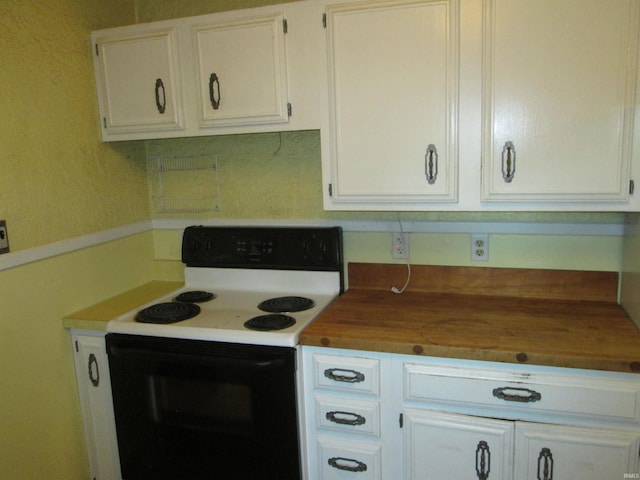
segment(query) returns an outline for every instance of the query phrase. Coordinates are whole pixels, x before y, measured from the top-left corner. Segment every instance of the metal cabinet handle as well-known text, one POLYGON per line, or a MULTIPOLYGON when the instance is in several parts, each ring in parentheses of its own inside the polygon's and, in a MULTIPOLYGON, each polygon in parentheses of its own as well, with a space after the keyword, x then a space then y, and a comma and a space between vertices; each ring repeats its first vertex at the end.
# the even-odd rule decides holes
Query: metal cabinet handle
POLYGON ((340 411, 332 411, 326 413, 326 419, 334 423, 344 425, 351 425, 356 426, 365 424, 366 420, 364 416, 355 413, 340 411))
POLYGON ((215 110, 219 109, 221 99, 220 90, 220 85, 218 77, 216 73, 211 73, 209 80, 209 89, 210 101, 213 108, 215 110))
POLYGON ((367 465, 364 463, 358 460, 341 457, 333 457, 328 459, 328 464, 332 467, 340 470, 352 472, 363 472, 367 470, 367 465))
POLYGON ((537 476, 537 480, 553 480, 553 466, 554 462, 553 459, 552 454, 549 448, 542 448, 538 457, 537 476))
POLYGON ((155 97, 157 109, 160 114, 164 114, 166 107, 166 99, 165 88, 162 79, 158 77, 155 84, 155 97))
POLYGON ((478 480, 486 480, 489 478, 490 468, 490 458, 491 454, 487 441, 480 441, 477 446, 476 453, 476 472, 478 480))
POLYGON ((502 157, 502 172, 503 178, 506 183, 510 183, 513 179, 515 174, 516 166, 516 153, 514 145, 511 141, 507 141, 503 146, 502 157))
POLYGON ((100 382, 100 376, 98 363, 95 354, 91 353, 89 356, 88 365, 88 373, 89 379, 94 387, 98 387, 100 382), (95 370, 95 375, 93 374, 95 370))
POLYGON ((325 377, 338 382, 353 383, 359 383, 365 381, 365 376, 363 373, 352 370, 336 368, 332 368, 330 369, 326 369, 324 372, 325 377), (344 372, 342 373, 336 373, 338 372, 344 372))
POLYGON ((436 146, 434 144, 430 144, 427 148, 425 155, 425 174, 428 184, 432 185, 436 182, 438 174, 438 154, 436 146))
POLYGON ((527 403, 534 402, 541 400, 541 393, 525 388, 501 387, 493 390, 493 396, 506 401, 510 401, 527 403))

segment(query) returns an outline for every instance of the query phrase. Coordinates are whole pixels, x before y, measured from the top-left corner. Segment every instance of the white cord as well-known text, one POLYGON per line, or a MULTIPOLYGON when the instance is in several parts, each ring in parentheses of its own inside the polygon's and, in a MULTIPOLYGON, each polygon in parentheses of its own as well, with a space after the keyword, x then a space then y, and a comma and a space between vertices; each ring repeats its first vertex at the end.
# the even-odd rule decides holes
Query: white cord
POLYGON ((411 271, 410 264, 411 263, 407 262, 407 279, 404 285, 401 289, 399 289, 395 286, 391 288, 391 291, 396 294, 400 294, 404 292, 404 291, 407 287, 410 281, 411 277, 411 271))
MULTIPOLYGON (((392 292, 396 294, 402 294, 408 286, 411 279, 411 270, 409 258, 407 257, 406 261, 407 269, 407 278, 404 286, 400 289, 394 286, 391 289, 392 292)), ((404 234, 402 223, 400 219, 400 214, 401 213, 397 212, 397 217, 400 229, 400 234, 404 234)))

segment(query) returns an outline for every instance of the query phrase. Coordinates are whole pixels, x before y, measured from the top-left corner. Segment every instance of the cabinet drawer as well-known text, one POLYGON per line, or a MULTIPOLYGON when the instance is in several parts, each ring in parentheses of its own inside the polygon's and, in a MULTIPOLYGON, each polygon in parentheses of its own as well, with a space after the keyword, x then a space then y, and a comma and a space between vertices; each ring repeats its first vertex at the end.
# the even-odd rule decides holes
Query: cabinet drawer
POLYGON ((314 380, 314 384, 315 388, 329 389, 339 391, 364 393, 378 396, 380 391, 379 379, 380 371, 379 360, 361 357, 339 356, 313 354, 314 380))
POLYGON ((353 479, 358 480, 381 480, 381 447, 379 443, 371 443, 347 441, 329 437, 318 437, 317 441, 318 451, 318 479, 323 480, 353 479))
POLYGON ((315 395, 316 424, 319 427, 340 432, 362 434, 378 437, 380 436, 380 406, 379 402, 370 401, 320 395, 315 395))
POLYGON ((586 376, 508 371, 425 365, 404 363, 404 400, 424 402, 433 405, 450 405, 470 409, 478 408, 495 410, 501 418, 515 418, 519 415, 526 413, 619 422, 640 422, 640 382, 636 381, 586 376))

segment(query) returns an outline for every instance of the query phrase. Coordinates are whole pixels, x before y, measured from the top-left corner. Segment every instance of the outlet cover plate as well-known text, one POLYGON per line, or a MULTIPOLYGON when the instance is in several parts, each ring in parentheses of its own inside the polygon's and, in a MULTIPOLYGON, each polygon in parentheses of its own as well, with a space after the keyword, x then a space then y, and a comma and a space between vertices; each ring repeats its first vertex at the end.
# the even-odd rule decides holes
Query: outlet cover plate
POLYGON ((472 234, 471 237, 471 261, 488 261, 489 257, 489 234, 472 234))
POLYGON ((397 232, 393 234, 393 239, 392 252, 393 258, 400 259, 409 259, 409 233, 401 232, 397 232))

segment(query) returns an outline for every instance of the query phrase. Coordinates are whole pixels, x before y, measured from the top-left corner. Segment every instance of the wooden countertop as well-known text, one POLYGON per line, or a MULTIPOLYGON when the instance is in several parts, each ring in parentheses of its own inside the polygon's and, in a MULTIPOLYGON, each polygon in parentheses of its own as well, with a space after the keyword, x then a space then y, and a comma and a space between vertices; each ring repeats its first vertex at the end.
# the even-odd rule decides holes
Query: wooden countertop
POLYGON ((90 307, 68 315, 63 320, 63 324, 65 328, 75 328, 93 330, 106 330, 106 326, 109 321, 167 294, 180 288, 183 286, 183 282, 159 281, 152 281, 134 289, 106 300, 90 307))
POLYGON ((412 282, 403 294, 395 294, 390 291, 392 284, 400 288, 406 281, 407 265, 349 264, 349 289, 301 333, 300 343, 306 345, 478 360, 640 373, 640 332, 617 302, 617 273, 494 268, 412 266, 412 282))

